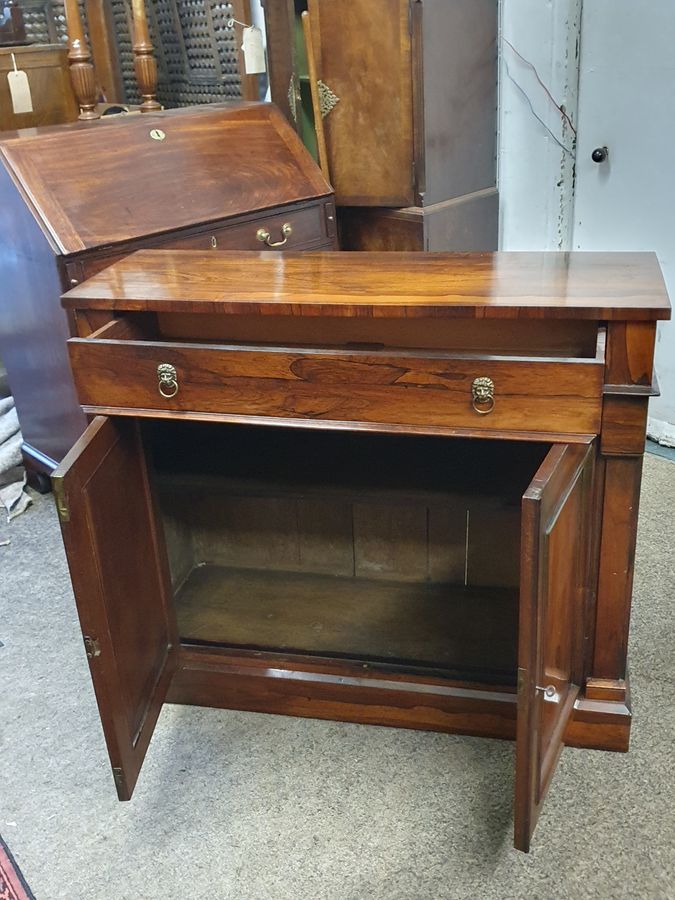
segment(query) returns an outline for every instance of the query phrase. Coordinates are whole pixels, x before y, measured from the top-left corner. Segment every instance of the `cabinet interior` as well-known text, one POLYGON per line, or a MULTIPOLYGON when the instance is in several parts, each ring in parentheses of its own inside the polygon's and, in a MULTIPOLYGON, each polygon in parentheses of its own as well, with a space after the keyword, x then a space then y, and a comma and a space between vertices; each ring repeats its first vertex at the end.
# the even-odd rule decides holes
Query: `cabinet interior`
POLYGON ((145 424, 166 539, 180 635, 183 643, 357 661, 368 667, 382 666, 489 682, 514 683, 516 671, 521 497, 551 445, 536 443, 370 434, 158 421, 145 424))
POLYGON ((596 359, 604 356, 605 330, 592 320, 555 321, 484 319, 383 319, 368 317, 300 317, 277 315, 256 316, 191 313, 127 313, 103 326, 89 336, 94 340, 140 340, 257 345, 379 350, 383 349, 436 350, 459 355, 499 356, 561 359, 596 359))

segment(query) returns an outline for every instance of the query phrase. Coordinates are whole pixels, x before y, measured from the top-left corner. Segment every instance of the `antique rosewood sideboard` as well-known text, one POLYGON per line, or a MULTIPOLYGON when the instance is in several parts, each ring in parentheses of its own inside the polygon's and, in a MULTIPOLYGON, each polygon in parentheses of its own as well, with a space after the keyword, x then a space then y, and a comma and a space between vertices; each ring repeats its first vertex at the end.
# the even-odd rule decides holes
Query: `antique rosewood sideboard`
POLYGON ((32 472, 49 475, 86 427, 71 379, 65 340, 75 332, 59 303, 62 292, 140 247, 251 250, 272 245, 278 251, 337 247, 332 189, 282 114, 271 104, 234 102, 11 133, 0 139, 0 353, 7 370, 23 433, 25 462, 32 472))
POLYGON ((92 422, 54 475, 53 484, 91 671, 119 798, 130 799, 163 702, 187 703, 516 739, 515 846, 526 851, 562 746, 627 750, 631 717, 626 659, 636 526, 648 399, 654 392, 653 356, 656 320, 670 317, 670 308, 656 257, 650 254, 536 253, 469 254, 227 253, 147 250, 120 261, 64 295, 78 332, 68 345, 77 394, 92 422))

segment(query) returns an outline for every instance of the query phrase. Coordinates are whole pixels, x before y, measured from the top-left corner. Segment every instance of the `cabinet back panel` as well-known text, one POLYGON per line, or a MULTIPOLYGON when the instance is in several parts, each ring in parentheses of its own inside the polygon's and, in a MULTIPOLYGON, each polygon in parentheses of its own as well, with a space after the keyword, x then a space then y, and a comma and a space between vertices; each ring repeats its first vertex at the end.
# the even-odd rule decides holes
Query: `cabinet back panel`
POLYGON ((155 452, 159 490, 174 586, 180 586, 194 566, 204 565, 275 572, 416 583, 516 587, 519 581, 520 499, 545 451, 545 445, 450 441, 349 434, 325 435, 312 432, 281 432, 266 428, 173 426, 148 425, 155 452))
POLYGON ((268 495, 255 490, 249 495, 244 483, 237 484, 213 478, 179 480, 164 477, 159 484, 174 584, 180 584, 193 565, 212 565, 281 572, 299 572, 371 579, 516 587, 519 576, 520 508, 497 497, 474 497, 463 494, 399 498, 396 492, 360 494, 346 490, 306 491, 291 487, 270 486, 268 495))

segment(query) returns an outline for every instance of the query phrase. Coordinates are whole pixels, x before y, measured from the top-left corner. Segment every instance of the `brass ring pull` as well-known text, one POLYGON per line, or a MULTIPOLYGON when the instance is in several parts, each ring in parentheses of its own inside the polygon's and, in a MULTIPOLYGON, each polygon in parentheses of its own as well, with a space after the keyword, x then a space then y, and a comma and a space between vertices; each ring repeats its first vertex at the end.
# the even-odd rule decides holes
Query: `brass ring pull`
POLYGON ((179 388, 176 369, 173 365, 166 363, 162 363, 157 366, 158 388, 160 395, 166 399, 171 399, 177 395, 179 388))
POLYGON ((284 223, 281 228, 281 232, 284 236, 282 240, 275 242, 271 241, 271 233, 264 228, 259 228, 256 233, 257 240, 264 243, 269 247, 274 248, 284 246, 287 242, 288 238, 292 233, 292 227, 290 223, 284 223))
POLYGON ((495 406, 494 391, 494 383, 490 377, 478 377, 473 381, 472 388, 472 401, 474 410, 479 414, 486 415, 492 412, 495 406))

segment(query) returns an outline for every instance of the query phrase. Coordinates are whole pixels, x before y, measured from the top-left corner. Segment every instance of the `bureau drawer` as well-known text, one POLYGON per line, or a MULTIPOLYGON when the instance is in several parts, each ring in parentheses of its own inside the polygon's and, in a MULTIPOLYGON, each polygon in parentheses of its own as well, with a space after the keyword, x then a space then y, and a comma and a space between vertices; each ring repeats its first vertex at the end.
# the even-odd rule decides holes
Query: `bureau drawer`
POLYGON ((299 209, 294 209, 269 215, 262 214, 244 223, 216 226, 198 233, 186 235, 176 235, 157 245, 163 249, 187 249, 200 250, 215 249, 264 250, 271 249, 297 250, 309 245, 323 244, 333 240, 327 231, 326 215, 334 215, 334 210, 326 211, 323 203, 299 209))
POLYGON ((334 249, 336 245, 336 229, 335 208, 332 200, 323 200, 318 203, 302 207, 294 206, 280 212, 262 213, 246 221, 228 224, 223 222, 186 233, 174 233, 164 238, 148 238, 122 249, 93 252, 79 259, 69 260, 65 265, 65 287, 72 287, 91 277, 141 247, 146 248, 207 250, 211 249, 228 250, 258 250, 277 249, 292 250, 315 249, 334 249))
POLYGON ((114 320, 87 338, 73 338, 68 342, 79 401, 89 410, 153 415, 253 417, 424 428, 543 433, 590 434, 599 432, 604 365, 604 342, 600 333, 595 357, 574 359, 510 357, 452 353, 435 350, 334 348, 175 342, 149 339, 153 320, 142 316, 114 320))

